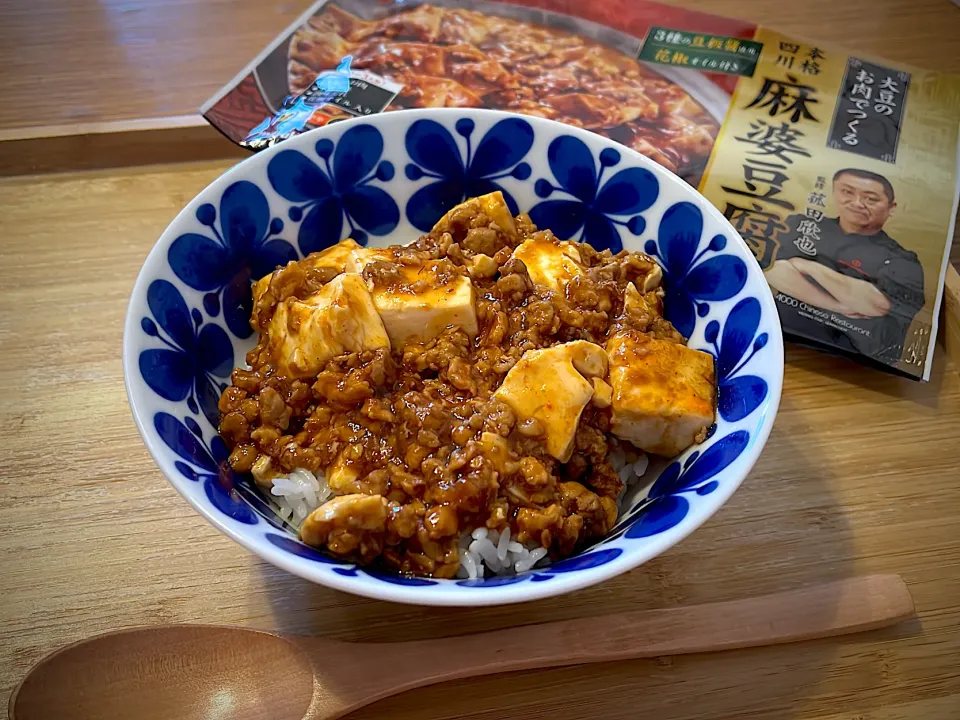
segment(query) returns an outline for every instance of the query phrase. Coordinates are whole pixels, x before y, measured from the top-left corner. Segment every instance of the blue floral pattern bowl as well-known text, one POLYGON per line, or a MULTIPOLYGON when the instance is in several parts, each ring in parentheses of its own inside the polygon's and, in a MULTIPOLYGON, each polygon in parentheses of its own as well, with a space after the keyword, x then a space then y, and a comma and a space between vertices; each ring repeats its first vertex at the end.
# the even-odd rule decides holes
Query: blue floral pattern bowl
POLYGON ((434 605, 488 605, 536 599, 589 586, 640 565, 683 539, 723 505, 750 471, 772 428, 782 388, 783 349, 777 313, 767 286, 746 245, 720 213, 683 181, 639 154, 595 134, 550 121, 485 110, 443 109, 402 111, 339 123, 289 139, 238 164, 205 189, 172 221, 148 257, 134 287, 125 324, 123 358, 127 392, 136 423, 153 458, 173 486, 216 527, 269 562, 305 578, 341 590, 385 600, 434 605), (370 246, 412 241, 462 199, 500 190, 513 210, 528 212, 537 225, 563 238, 588 242, 597 248, 641 250, 658 259, 664 270, 667 316, 696 348, 715 355, 719 390, 717 420, 706 441, 662 466, 652 483, 627 492, 618 524, 607 538, 576 556, 521 575, 471 580, 438 580, 387 575, 333 559, 299 542, 282 524, 249 481, 228 471, 226 447, 216 432, 218 396, 255 341, 248 322, 251 305, 250 283, 275 267, 349 237, 370 246))

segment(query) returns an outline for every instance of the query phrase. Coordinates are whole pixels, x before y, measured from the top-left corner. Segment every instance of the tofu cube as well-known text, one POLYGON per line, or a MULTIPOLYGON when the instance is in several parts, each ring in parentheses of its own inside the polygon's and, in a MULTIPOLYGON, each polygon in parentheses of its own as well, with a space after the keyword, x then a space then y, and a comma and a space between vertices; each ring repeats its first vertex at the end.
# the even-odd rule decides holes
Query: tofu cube
POLYGON ((346 271, 348 261, 356 251, 361 250, 361 246, 352 239, 348 238, 322 251, 309 254, 300 262, 305 271, 314 268, 329 268, 341 273, 346 271))
POLYGON ((606 348, 610 364, 610 383, 613 389, 613 420, 612 433, 649 453, 671 457, 678 454, 693 444, 701 433, 714 422, 716 395, 714 357, 680 344, 654 339, 636 331, 622 331, 609 338, 606 348))
MULTIPOLYGON (((322 251, 310 254, 299 262, 300 266, 306 271, 312 268, 330 268, 339 273, 345 272, 347 263, 353 252, 362 248, 354 240, 349 238, 322 251)), ((252 291, 255 306, 269 286, 272 275, 272 272, 254 283, 252 291)))
POLYGON ((476 314, 474 289, 469 277, 458 276, 453 281, 418 292, 374 287, 372 294, 374 303, 393 346, 398 348, 409 342, 426 342, 439 335, 448 327, 460 327, 472 338, 478 334, 478 322, 476 314))
MULTIPOLYGON (((380 495, 349 494, 335 497, 322 505, 305 518, 300 528, 300 536, 303 542, 314 547, 327 547, 333 554, 350 555, 356 552, 364 553, 364 544, 368 547, 377 547, 377 554, 382 544, 369 543, 370 536, 384 533, 388 514, 388 500, 380 495)), ((372 558, 366 556, 365 561, 369 562, 372 558)))
POLYGON ((431 233, 435 234, 450 231, 453 217, 461 216, 484 215, 493 221, 510 237, 515 239, 517 235, 515 221, 500 191, 496 191, 489 194, 472 198, 456 206, 446 213, 432 228, 431 233))
POLYGON ((586 341, 579 340, 543 349, 527 351, 509 372, 493 396, 511 407, 521 420, 536 419, 545 429, 544 443, 548 453, 562 463, 571 458, 578 423, 583 410, 593 397, 594 389, 591 378, 605 376, 607 371, 607 357, 602 347, 586 341))
POLYGON ((355 466, 348 463, 344 460, 341 453, 327 469, 325 475, 328 486, 334 493, 344 493, 359 477, 359 472, 355 466))
POLYGON ((358 246, 347 254, 344 267, 347 272, 360 274, 366 266, 378 261, 419 267, 430 259, 425 252, 402 246, 396 246, 385 248, 370 248, 358 246))
POLYGON ((267 290, 268 288, 273 274, 269 273, 261 278, 253 284, 252 289, 253 305, 256 307, 260 299, 267 290))
POLYGON ((544 236, 522 242, 514 251, 512 257, 523 262, 530 278, 534 284, 562 294, 565 286, 575 276, 585 272, 579 251, 575 242, 557 240, 551 236, 544 236))
POLYGON ((474 287, 469 278, 458 274, 451 275, 440 271, 438 262, 431 260, 423 253, 403 248, 363 249, 353 252, 347 268, 358 273, 374 262, 387 263, 390 272, 381 275, 367 276, 367 286, 394 348, 400 348, 410 342, 428 342, 450 326, 460 327, 472 338, 478 334, 474 287))
POLYGON ((364 281, 357 274, 340 274, 315 294, 304 300, 292 297, 278 304, 266 330, 269 357, 279 375, 295 378, 314 376, 330 358, 346 353, 390 347, 389 338, 364 281))

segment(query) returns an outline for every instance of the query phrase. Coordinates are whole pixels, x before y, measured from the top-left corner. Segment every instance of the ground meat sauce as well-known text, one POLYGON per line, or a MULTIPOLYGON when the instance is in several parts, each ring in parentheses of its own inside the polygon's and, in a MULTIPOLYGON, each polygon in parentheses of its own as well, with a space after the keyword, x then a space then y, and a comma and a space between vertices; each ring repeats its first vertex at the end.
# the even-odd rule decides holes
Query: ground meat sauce
POLYGON ((292 296, 308 298, 338 273, 292 263, 273 272, 268 290, 256 300, 251 321, 262 342, 246 356, 250 369, 236 369, 220 400, 221 434, 232 450, 228 462, 237 473, 253 473, 262 486, 269 487, 271 477, 302 467, 321 475, 337 461, 356 473, 347 490, 303 521, 300 531, 304 542, 362 563, 381 562, 399 572, 445 578, 455 577, 459 564, 458 540, 463 532, 480 527, 502 530, 509 525, 514 540, 545 546, 553 559, 570 555, 612 530, 623 483, 606 458, 617 440, 610 436, 610 398, 598 392, 579 420, 572 457, 562 465, 543 449, 543 427, 536 419, 520 422, 511 408, 491 395, 525 352, 579 339, 603 345, 613 329, 628 328, 679 344, 685 339, 663 318, 659 271, 652 259, 639 253, 596 251, 585 244, 578 246, 586 272, 569 281, 561 294, 532 284, 524 264, 510 255, 523 240, 553 237, 549 231, 538 231, 525 214, 516 218, 516 234, 506 232, 480 210, 467 208, 452 212, 444 227, 395 252, 395 261, 372 262, 361 272, 368 283, 397 286, 406 282, 399 268, 406 260, 433 261, 441 277, 469 276, 475 289, 479 334, 473 340, 460 328, 450 327, 429 342, 338 356, 328 361, 314 379, 279 377, 268 361, 263 332, 278 302, 292 296), (624 311, 624 294, 630 281, 643 290, 642 302, 624 311))

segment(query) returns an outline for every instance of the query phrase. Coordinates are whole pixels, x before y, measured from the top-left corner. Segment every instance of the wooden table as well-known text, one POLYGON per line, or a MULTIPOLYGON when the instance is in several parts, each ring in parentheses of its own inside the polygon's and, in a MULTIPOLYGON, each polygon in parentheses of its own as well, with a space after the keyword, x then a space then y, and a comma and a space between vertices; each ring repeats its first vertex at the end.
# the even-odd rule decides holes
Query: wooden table
MULTIPOLYGON (((407 607, 360 599, 313 585, 263 563, 214 530, 181 500, 153 465, 137 434, 126 403, 120 361, 122 320, 135 275, 157 236, 182 205, 231 163, 223 160, 0 179, 0 693, 2 697, 44 653, 88 635, 125 626, 171 622, 221 622, 358 640, 397 640, 468 632, 540 621, 740 597, 861 573, 894 572, 904 575, 916 599, 918 619, 884 632, 778 648, 592 666, 453 683, 408 693, 358 711, 351 718, 638 718, 716 720, 755 718, 838 720, 948 720, 960 717, 960 373, 941 348, 930 384, 915 384, 803 349, 789 348, 782 407, 766 450, 740 491, 710 522, 678 547, 627 575, 567 597, 499 609, 456 610, 407 607)), ((45 106, 47 122, 75 123, 77 107, 91 123, 133 119, 148 124, 165 114, 187 114, 306 3, 281 6, 252 2, 172 2, 159 31, 159 3, 109 1, 71 5, 83 48, 58 46, 71 25, 52 8, 61 2, 0 5, 0 64, 16 54, 27 75, 59 77, 67 86, 56 108, 24 77, 0 76, 0 140, 44 135, 21 104, 28 98, 45 106), (151 44, 151 33, 165 41, 174 23, 195 42, 174 45, 197 54, 168 61, 191 69, 182 92, 139 93, 142 64, 167 57, 151 44), (90 54, 94 85, 114 71, 133 95, 126 111, 70 84, 90 54), (208 43, 203 24, 229 15, 237 7, 232 26, 208 43), (207 73, 204 59, 232 52, 207 73), (127 65, 95 64, 125 57, 127 65), (57 32, 40 31, 50 21, 57 32)), ((715 0, 710 8, 917 64, 960 71, 960 11, 945 0, 814 0, 790 8, 778 2, 715 0)))

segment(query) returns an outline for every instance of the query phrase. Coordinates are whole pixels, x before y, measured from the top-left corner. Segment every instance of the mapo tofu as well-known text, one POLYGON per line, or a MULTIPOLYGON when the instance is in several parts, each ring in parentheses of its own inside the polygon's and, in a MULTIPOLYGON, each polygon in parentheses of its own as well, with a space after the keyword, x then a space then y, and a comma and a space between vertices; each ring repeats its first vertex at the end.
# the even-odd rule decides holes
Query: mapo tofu
POLYGON ((407 246, 364 248, 349 240, 280 268, 255 284, 251 322, 260 339, 221 397, 221 433, 231 449, 230 462, 235 472, 252 473, 260 488, 285 499, 295 478, 313 478, 311 510, 298 523, 302 541, 356 562, 382 564, 396 571, 444 578, 487 571, 512 572, 571 554, 609 533, 616 521, 625 477, 609 458, 617 454, 637 462, 643 453, 674 454, 702 439, 712 421, 716 393, 712 356, 687 348, 684 339, 663 316, 662 271, 653 259, 640 253, 599 251, 535 228, 527 215, 510 216, 501 194, 495 193, 456 206, 426 235, 407 246))

